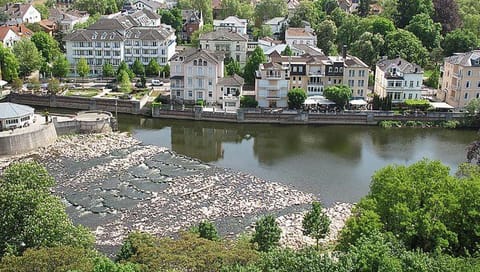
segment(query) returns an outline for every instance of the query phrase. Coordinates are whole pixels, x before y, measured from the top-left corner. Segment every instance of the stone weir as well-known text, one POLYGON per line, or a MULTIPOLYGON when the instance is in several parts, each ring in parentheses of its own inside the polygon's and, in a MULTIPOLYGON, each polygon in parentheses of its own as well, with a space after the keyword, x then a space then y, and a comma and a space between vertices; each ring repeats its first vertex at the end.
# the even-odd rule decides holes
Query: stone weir
MULTIPOLYGON (((44 164, 58 182, 54 192, 65 200, 67 211, 75 222, 89 227, 95 234, 98 248, 107 253, 114 253, 129 232, 135 230, 145 231, 160 236, 174 236, 205 219, 215 221, 221 234, 231 237, 243 232, 262 215, 271 213, 277 216, 286 216, 302 212, 314 200, 315 196, 278 183, 266 181, 248 174, 203 163, 198 160, 179 155, 162 147, 144 145, 126 134, 111 133, 60 137, 54 145, 41 150, 29 157, 37 160, 44 164)), ((289 236, 284 240, 291 244, 300 244, 289 236)), ((288 224, 293 220, 282 220, 288 224)))

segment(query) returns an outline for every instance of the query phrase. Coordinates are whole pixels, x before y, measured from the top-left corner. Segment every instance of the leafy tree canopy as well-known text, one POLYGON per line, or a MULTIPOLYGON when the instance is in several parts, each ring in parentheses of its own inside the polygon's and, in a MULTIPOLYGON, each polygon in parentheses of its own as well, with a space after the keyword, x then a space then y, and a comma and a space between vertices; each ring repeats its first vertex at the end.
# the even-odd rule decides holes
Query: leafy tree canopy
POLYGON ((306 93, 303 89, 299 88, 294 88, 287 93, 288 101, 288 105, 290 109, 300 109, 302 106, 304 102, 307 97, 306 93))
POLYGON ((352 96, 352 91, 348 86, 344 85, 339 85, 337 86, 330 86, 324 89, 324 94, 325 98, 326 98, 336 103, 336 104, 344 109, 347 104, 350 100, 352 96))
POLYGON ((446 35, 442 43, 442 48, 443 46, 445 56, 450 56, 457 52, 467 52, 474 49, 479 45, 479 41, 477 36, 469 30, 461 29, 456 29, 446 35))
POLYGON ((276 248, 279 244, 281 234, 281 230, 273 215, 269 215, 263 217, 255 223, 255 231, 252 238, 251 242, 257 244, 260 251, 267 252, 276 248))

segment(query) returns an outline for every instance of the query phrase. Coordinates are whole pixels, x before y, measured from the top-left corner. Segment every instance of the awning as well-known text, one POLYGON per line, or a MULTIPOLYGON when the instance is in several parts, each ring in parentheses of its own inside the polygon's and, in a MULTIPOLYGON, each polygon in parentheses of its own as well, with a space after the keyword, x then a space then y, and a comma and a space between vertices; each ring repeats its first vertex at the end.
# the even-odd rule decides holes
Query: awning
POLYGON ((360 106, 369 104, 364 100, 360 99, 356 100, 352 100, 348 103, 351 105, 355 105, 360 106))
POLYGON ((454 107, 444 102, 430 102, 431 106, 436 109, 454 109, 454 107))
POLYGON ((306 99, 304 103, 304 104, 309 105, 313 104, 328 105, 333 105, 336 103, 327 99, 323 96, 319 96, 317 95, 315 96, 311 96, 306 99))

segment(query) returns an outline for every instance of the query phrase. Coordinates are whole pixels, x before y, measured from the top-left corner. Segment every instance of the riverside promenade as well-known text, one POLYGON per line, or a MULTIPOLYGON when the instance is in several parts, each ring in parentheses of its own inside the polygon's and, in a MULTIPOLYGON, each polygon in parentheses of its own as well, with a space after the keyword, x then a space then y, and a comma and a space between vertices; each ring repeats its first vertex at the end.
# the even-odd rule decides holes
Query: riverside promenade
POLYGON ((408 115, 402 115, 396 114, 392 111, 373 111, 369 110, 363 111, 350 111, 319 113, 315 113, 303 111, 287 110, 240 109, 236 112, 212 111, 207 111, 200 107, 196 107, 192 109, 178 110, 171 110, 158 107, 152 108, 152 117, 157 118, 208 121, 239 123, 258 123, 281 124, 328 124, 351 125, 377 125, 382 121, 400 121, 404 122, 409 121, 429 122, 461 120, 466 117, 464 113, 446 112, 413 113, 408 115))

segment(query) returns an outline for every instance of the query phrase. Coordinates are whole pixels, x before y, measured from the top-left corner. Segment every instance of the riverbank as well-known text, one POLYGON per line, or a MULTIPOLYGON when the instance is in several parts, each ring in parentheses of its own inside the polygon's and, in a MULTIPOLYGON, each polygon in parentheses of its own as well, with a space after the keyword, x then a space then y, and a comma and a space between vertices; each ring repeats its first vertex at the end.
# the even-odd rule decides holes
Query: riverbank
MULTIPOLYGON (((242 232, 262 215, 272 213, 280 217, 281 227, 289 232, 289 220, 282 221, 281 216, 303 212, 317 196, 303 192, 289 186, 260 179, 252 175, 228 169, 219 168, 175 153, 162 147, 144 145, 125 133, 104 134, 80 135, 60 137, 52 146, 34 152, 25 157, 17 157, 16 160, 35 159, 44 164, 57 181, 54 192, 64 200, 67 206, 67 211, 73 220, 90 228, 95 234, 99 248, 106 252, 114 252, 128 232, 135 230, 145 231, 160 236, 175 236, 179 232, 207 219, 215 222, 224 236, 233 237, 242 232)), ((298 239, 289 238, 284 240, 284 245, 296 247, 302 242, 295 241, 304 237, 292 235, 298 239)), ((5 167, 12 159, 0 161, 0 167, 5 167)), ((339 228, 340 224, 335 223, 333 228, 339 228)))

